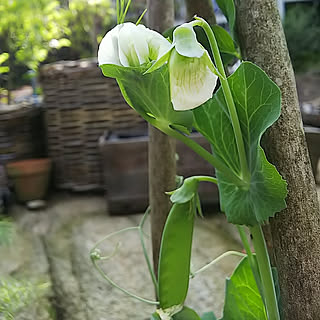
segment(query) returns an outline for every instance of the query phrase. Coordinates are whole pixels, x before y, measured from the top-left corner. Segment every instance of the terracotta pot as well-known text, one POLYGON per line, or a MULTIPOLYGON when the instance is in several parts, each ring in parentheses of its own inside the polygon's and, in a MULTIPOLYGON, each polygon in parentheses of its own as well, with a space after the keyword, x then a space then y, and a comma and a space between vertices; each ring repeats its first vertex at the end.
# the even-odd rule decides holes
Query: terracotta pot
POLYGON ((48 187, 49 177, 50 172, 51 168, 51 159, 30 159, 28 160, 18 161, 9 163, 6 165, 8 176, 12 179, 17 197, 19 201, 25 202, 27 201, 43 199, 46 195, 48 187))

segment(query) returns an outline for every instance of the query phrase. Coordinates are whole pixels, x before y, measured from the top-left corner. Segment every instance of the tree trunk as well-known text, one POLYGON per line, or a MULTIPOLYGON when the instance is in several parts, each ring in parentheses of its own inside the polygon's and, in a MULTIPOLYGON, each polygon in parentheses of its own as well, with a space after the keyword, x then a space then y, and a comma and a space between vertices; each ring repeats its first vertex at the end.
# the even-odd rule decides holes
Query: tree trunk
MULTIPOLYGON (((171 206, 169 198, 164 192, 175 189, 176 162, 175 155, 175 141, 155 128, 149 125, 149 198, 151 209, 151 225, 153 252, 154 269, 157 276, 159 253, 162 233, 165 222, 171 206)), ((174 22, 174 5, 173 0, 148 0, 148 24, 150 28, 161 32, 173 26, 174 22)))
POLYGON ((187 19, 191 21, 195 14, 196 15, 203 18, 211 25, 216 24, 216 20, 213 6, 211 0, 185 0, 187 12, 187 19))
POLYGON ((7 81, 7 101, 8 105, 11 105, 12 101, 12 97, 13 83, 13 77, 14 53, 10 53, 9 58, 9 71, 7 81))
POLYGON ((249 60, 260 66, 280 88, 282 93, 282 113, 279 120, 269 129, 264 138, 264 143, 268 159, 275 165, 288 183, 287 209, 278 214, 270 222, 273 246, 274 261, 278 269, 282 300, 283 318, 287 320, 314 320, 320 318, 320 222, 319 205, 314 178, 312 172, 303 129, 296 88, 294 75, 288 52, 279 14, 276 0, 236 0, 238 33, 243 56, 245 60, 249 60))

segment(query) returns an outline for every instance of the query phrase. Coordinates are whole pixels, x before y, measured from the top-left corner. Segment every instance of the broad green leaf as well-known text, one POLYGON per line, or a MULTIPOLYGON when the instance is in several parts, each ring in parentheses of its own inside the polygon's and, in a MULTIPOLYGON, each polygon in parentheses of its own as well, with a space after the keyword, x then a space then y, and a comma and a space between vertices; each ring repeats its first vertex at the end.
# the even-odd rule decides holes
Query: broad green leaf
POLYGON ((173 320, 201 320, 201 319, 197 313, 193 310, 190 308, 184 306, 182 310, 180 312, 173 316, 173 320))
POLYGON ((137 68, 131 68, 112 65, 102 65, 101 68, 105 76, 116 78, 123 95, 128 104, 140 114, 143 118, 162 131, 166 132, 172 127, 177 127, 182 131, 189 133, 192 127, 193 121, 193 115, 191 111, 175 111, 172 106, 169 85, 169 74, 167 64, 151 73, 143 74, 148 68, 148 64, 137 68))
POLYGON ((217 319, 213 312, 207 312, 203 314, 201 318, 201 320, 217 320, 217 319))
POLYGON ((229 33, 223 28, 218 25, 213 25, 212 29, 215 35, 218 45, 219 48, 221 52, 230 54, 238 58, 240 58, 240 53, 236 50, 234 41, 233 40, 229 33))
POLYGON ((169 214, 163 231, 159 256, 158 278, 159 284, 158 296, 160 303, 160 307, 164 310, 177 305, 183 305, 188 291, 190 271, 190 265, 193 231, 195 211, 194 201, 190 201, 182 204, 175 203, 172 207, 169 214))
POLYGON ((230 31, 234 39, 234 33, 236 16, 236 12, 234 2, 234 0, 217 0, 217 3, 219 7, 228 20, 230 31))
MULTIPOLYGON (((232 184, 217 169, 216 173, 218 180, 221 208, 226 214, 229 222, 237 224, 250 226, 267 221, 269 217, 273 217, 275 213, 280 211, 286 207, 285 200, 287 193, 286 183, 273 165, 268 162, 260 145, 261 136, 278 118, 280 114, 280 90, 258 66, 245 61, 228 80, 235 103, 243 135, 248 164, 251 175, 250 185, 248 190, 241 189, 232 184)), ((233 129, 221 87, 213 98, 193 111, 196 129, 212 143, 213 153, 218 157, 236 174, 241 176, 238 154, 233 129)))
POLYGON ((230 279, 227 279, 226 284, 226 289, 225 302, 223 312, 223 317, 219 320, 268 320, 263 302, 258 290, 254 277, 249 264, 248 258, 246 256, 238 265, 234 271, 230 279))

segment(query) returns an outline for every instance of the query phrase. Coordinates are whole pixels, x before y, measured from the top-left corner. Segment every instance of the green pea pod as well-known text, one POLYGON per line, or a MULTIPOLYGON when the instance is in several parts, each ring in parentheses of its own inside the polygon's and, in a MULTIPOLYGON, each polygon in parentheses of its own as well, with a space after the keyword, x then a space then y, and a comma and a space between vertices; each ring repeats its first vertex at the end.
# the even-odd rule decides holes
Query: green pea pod
POLYGON ((164 310, 176 305, 183 305, 187 294, 189 283, 190 265, 192 241, 194 221, 195 211, 195 204, 193 198, 192 200, 185 203, 176 203, 172 206, 165 225, 162 237, 159 259, 158 277, 159 283, 159 295, 160 307, 164 310))
POLYGON ((187 307, 184 307, 180 312, 173 316, 173 320, 201 320, 201 319, 197 313, 193 310, 187 307))

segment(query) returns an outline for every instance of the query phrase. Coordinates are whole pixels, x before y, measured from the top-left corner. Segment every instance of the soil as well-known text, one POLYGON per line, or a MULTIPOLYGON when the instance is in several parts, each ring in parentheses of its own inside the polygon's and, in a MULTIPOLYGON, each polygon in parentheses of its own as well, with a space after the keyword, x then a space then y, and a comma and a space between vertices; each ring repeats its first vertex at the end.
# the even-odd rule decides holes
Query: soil
MULTIPOLYGON (((48 201, 48 208, 37 211, 28 211, 25 207, 18 205, 14 206, 11 211, 18 228, 11 247, 0 247, 0 255, 7 258, 0 261, 0 273, 1 277, 10 275, 22 279, 27 278, 35 283, 50 283, 51 285, 35 303, 20 312, 19 319, 52 320, 123 320, 127 319, 140 320, 149 319, 154 307, 128 297, 103 279, 94 268, 89 257, 89 253, 93 246, 107 234, 124 228, 138 225, 142 215, 108 216, 104 196, 61 195, 48 201)), ((147 299, 155 299, 153 286, 143 256, 137 232, 132 231, 104 242, 99 247, 103 255, 111 255, 119 241, 120 244, 114 257, 101 264, 102 269, 121 286, 147 299)), ((227 224, 223 215, 215 214, 197 221, 195 228, 195 235, 193 249, 192 269, 195 270, 207 263, 227 250, 243 250, 233 228, 227 224)), ((239 261, 239 257, 228 257, 191 281, 189 293, 186 304, 201 313, 213 310, 219 317, 223 307, 225 280, 239 261)), ((149 224, 144 229, 149 235, 149 224)))

